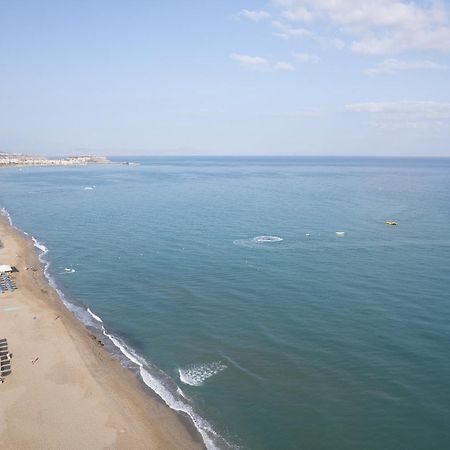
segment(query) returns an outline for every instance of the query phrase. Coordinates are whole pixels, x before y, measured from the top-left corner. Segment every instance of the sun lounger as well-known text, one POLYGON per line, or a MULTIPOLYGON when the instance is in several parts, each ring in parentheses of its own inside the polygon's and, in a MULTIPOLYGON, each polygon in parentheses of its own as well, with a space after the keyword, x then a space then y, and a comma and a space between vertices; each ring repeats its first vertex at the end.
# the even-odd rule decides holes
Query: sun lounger
POLYGON ((6 288, 12 291, 16 289, 17 289, 13 283, 11 281, 6 272, 2 272, 1 275, 1 277, 3 281, 2 285, 6 285, 6 288))
POLYGON ((8 352, 8 346, 7 339, 5 338, 1 338, 0 341, 0 376, 3 377, 11 374, 11 359, 8 352))

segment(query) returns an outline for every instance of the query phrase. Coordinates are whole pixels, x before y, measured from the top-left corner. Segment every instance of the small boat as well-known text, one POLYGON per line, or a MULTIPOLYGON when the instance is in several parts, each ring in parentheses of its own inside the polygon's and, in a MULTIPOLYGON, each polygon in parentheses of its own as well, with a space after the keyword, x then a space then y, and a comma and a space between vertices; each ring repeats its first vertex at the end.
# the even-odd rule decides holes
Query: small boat
POLYGON ((345 232, 341 231, 336 231, 336 236, 341 237, 345 236, 345 232))
POLYGON ((385 224, 392 226, 396 226, 397 224, 397 222, 395 221, 386 221, 385 224))
POLYGON ((73 269, 69 268, 66 267, 65 269, 64 267, 64 271, 67 272, 72 272, 73 269))

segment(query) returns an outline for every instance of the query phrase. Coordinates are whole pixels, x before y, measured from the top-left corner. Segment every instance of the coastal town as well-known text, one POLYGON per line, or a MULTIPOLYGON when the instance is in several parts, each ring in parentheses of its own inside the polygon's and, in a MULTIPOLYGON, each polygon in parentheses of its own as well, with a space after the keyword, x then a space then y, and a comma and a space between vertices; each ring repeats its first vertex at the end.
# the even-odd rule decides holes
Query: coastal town
POLYGON ((26 155, 18 153, 14 153, 0 152, 0 167, 34 166, 75 166, 93 164, 105 164, 110 162, 105 156, 93 156, 89 155, 79 156, 70 156, 63 158, 48 158, 43 156, 33 155, 26 155))

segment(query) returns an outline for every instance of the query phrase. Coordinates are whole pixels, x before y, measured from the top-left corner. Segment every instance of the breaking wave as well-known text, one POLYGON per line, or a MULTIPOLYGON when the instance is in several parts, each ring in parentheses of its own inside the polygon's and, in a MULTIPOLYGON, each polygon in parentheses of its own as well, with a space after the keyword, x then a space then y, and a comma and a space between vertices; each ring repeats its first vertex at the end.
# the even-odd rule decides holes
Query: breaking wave
MULTIPOLYGON (((107 332, 100 317, 95 314, 88 308, 82 307, 68 301, 63 293, 58 287, 56 282, 49 272, 50 262, 44 257, 49 251, 47 247, 33 236, 31 236, 34 246, 39 250, 38 257, 43 267, 43 272, 51 287, 55 289, 65 306, 86 326, 92 327, 102 333, 120 352, 124 356, 126 361, 138 366, 141 379, 148 387, 160 397, 167 406, 176 411, 188 415, 201 436, 207 450, 216 450, 220 448, 234 448, 215 431, 209 422, 196 413, 188 398, 177 384, 163 371, 148 362, 116 336, 107 332)), ((2 208, 0 213, 6 216, 11 226, 14 226, 10 216, 6 209, 2 208)))
POLYGON ((209 423, 195 412, 192 406, 188 403, 187 398, 183 392, 166 374, 156 367, 151 365, 141 356, 136 353, 133 349, 129 347, 119 338, 107 332, 102 324, 103 334, 115 345, 126 358, 139 367, 139 373, 144 383, 149 387, 172 409, 187 414, 190 418, 201 435, 205 445, 208 450, 215 450, 220 448, 216 442, 225 442, 228 447, 232 447, 227 443, 217 434, 209 423))
POLYGON ((103 323, 102 319, 91 311, 90 308, 87 308, 87 312, 97 321, 101 323, 103 323))
POLYGON ((10 215, 8 211, 4 208, 3 207, 0 211, 1 215, 5 216, 6 217, 8 222, 10 226, 13 226, 12 220, 10 215))
POLYGON ((220 362, 214 362, 202 364, 193 364, 186 367, 178 369, 179 375, 180 380, 184 383, 193 386, 199 386, 203 384, 206 380, 217 374, 228 367, 224 365, 220 362))
POLYGON ((42 262, 42 256, 48 253, 48 249, 45 245, 40 242, 33 236, 31 238, 34 243, 34 246, 40 250, 43 253, 39 254, 39 258, 42 262))

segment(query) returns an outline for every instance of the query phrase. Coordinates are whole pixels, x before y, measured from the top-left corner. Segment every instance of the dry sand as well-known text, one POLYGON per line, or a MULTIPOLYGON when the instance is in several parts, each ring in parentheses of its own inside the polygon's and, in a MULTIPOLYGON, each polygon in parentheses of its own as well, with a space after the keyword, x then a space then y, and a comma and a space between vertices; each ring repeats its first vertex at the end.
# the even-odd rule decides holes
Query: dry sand
POLYGON ((193 428, 187 425, 184 419, 161 402, 148 394, 131 371, 124 368, 91 337, 88 331, 65 307, 54 290, 48 283, 41 271, 24 270, 28 267, 41 268, 32 242, 9 225, 4 217, 0 217, 0 239, 4 245, 0 249, 0 264, 14 265, 20 270, 15 275, 18 291, 0 294, 0 338, 7 338, 9 350, 13 355, 11 373, 0 386, 0 447, 6 449, 65 449, 193 449, 204 448, 200 438, 193 428))

